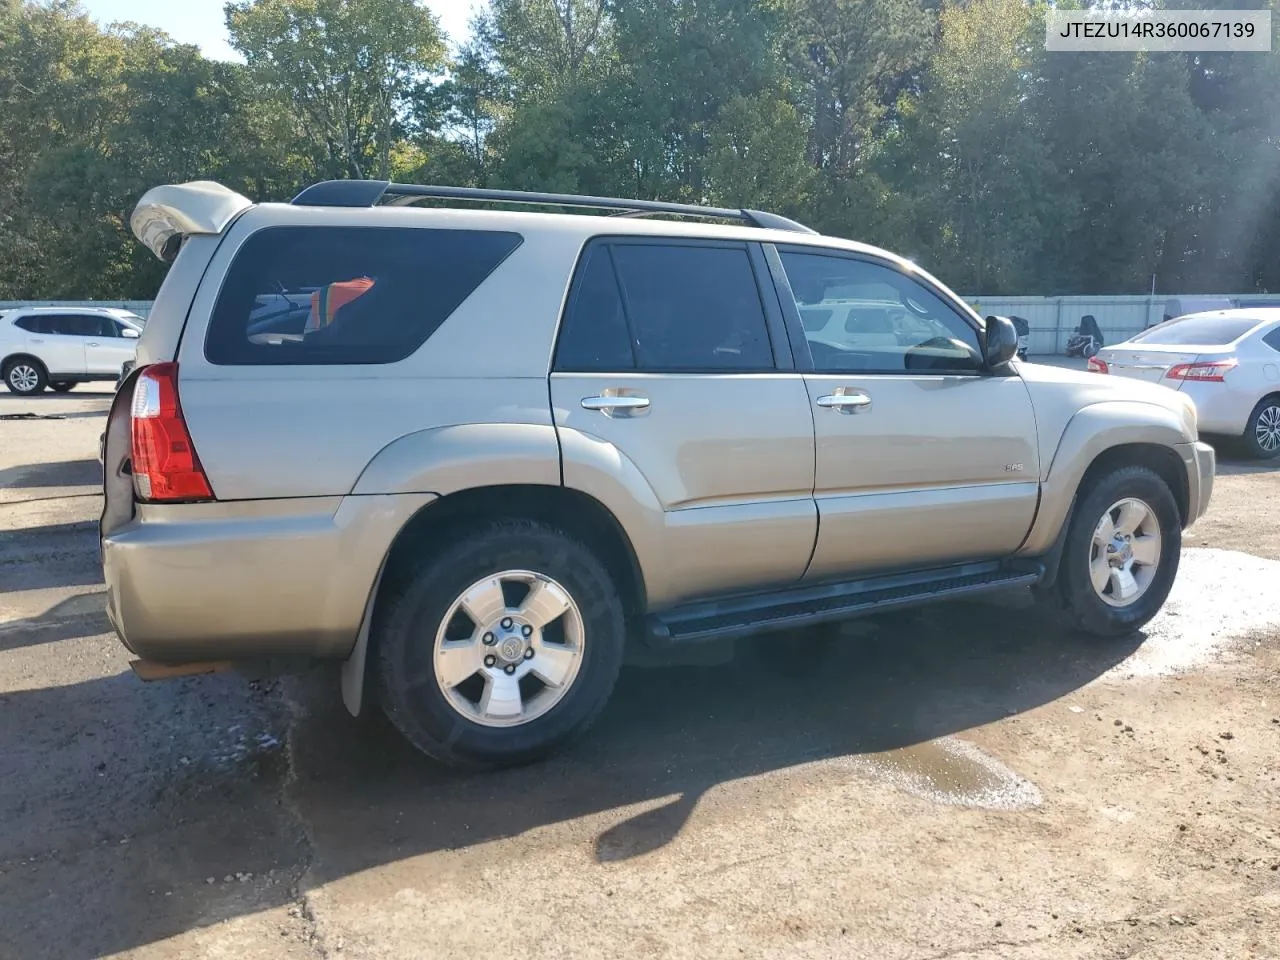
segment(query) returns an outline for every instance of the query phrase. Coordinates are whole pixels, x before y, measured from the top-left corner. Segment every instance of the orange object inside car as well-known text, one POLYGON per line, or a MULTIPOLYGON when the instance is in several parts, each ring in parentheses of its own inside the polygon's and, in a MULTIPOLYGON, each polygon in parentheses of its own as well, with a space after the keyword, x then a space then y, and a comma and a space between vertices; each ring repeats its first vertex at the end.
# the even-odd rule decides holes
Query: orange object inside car
POLYGON ((328 326, 333 320, 339 309, 357 299, 374 286, 374 280, 365 276, 351 280, 331 283, 311 295, 311 311, 304 331, 310 332, 328 326))

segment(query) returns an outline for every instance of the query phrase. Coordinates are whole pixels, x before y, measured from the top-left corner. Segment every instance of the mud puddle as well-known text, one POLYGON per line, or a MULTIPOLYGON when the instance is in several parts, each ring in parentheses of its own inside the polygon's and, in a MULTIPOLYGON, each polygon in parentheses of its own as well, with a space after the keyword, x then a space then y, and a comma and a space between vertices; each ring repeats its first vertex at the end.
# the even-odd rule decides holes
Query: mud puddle
POLYGON ((1183 550, 1173 590, 1161 611, 1144 630, 1146 637, 1138 651, 1102 676, 1109 679, 1164 676, 1228 661, 1242 649, 1254 644, 1258 636, 1280 629, 1280 592, 1273 588, 1280 579, 1280 562, 1233 551, 1208 548, 1187 548, 1183 550))
POLYGON ((858 757, 857 764, 873 777, 920 798, 947 805, 997 809, 1021 809, 1037 805, 1043 800, 1036 786, 968 742, 949 737, 858 757))

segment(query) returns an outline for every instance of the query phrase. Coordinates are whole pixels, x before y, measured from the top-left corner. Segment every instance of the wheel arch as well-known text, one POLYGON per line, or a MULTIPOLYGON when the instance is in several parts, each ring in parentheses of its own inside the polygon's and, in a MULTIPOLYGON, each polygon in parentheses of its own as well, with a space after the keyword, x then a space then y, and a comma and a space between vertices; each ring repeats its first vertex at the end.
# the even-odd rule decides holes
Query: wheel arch
POLYGON ((5 356, 0 362, 0 370, 6 370, 14 361, 25 360, 31 362, 37 365, 46 372, 46 377, 48 374, 48 367, 38 356, 29 353, 18 351, 5 356))
POLYGON ((1131 466, 1141 466, 1150 469, 1168 485, 1178 509, 1180 525, 1185 526, 1190 507, 1189 481, 1182 458, 1171 447, 1149 442, 1122 443, 1103 450, 1088 464, 1072 496, 1065 515, 1048 549, 1044 553, 1045 571, 1042 583, 1048 585, 1056 581, 1068 531, 1081 497, 1096 479, 1114 470, 1131 466))
POLYGON ((1194 429, 1172 409, 1151 403, 1128 401, 1108 401, 1087 406, 1069 420, 1042 481, 1040 505, 1034 523, 1018 553, 1026 556, 1046 556, 1054 549, 1069 522, 1079 490, 1100 472, 1112 466, 1133 464, 1149 466, 1168 483, 1177 503, 1183 523, 1190 514, 1190 483, 1185 456, 1179 451, 1195 441, 1194 429))
POLYGON ((621 592, 624 608, 630 617, 644 612, 647 602, 644 575, 630 537, 612 512, 593 496, 571 488, 541 484, 508 484, 470 488, 442 496, 421 507, 401 528, 389 546, 372 588, 356 644, 343 666, 342 691, 345 705, 354 716, 361 712, 369 689, 366 666, 384 602, 414 569, 413 559, 431 551, 431 543, 463 533, 467 528, 495 519, 526 519, 544 522, 579 540, 600 557, 621 592))

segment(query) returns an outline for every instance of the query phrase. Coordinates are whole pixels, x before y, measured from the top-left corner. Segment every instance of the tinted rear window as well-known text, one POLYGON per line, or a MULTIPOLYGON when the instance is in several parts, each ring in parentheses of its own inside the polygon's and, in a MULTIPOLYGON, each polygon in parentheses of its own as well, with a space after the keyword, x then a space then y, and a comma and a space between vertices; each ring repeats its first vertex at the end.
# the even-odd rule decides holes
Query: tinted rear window
POLYGON ((214 309, 206 341, 206 356, 211 363, 229 365, 376 364, 400 361, 418 349, 521 242, 521 236, 511 232, 370 227, 273 227, 256 232, 243 244, 231 266, 214 309))
POLYGON ((644 371, 750 371, 774 369, 774 358, 759 292, 747 250, 744 246, 643 243, 618 243, 611 248, 632 334, 637 366, 644 371))
POLYGON ((1170 345, 1225 345, 1233 342, 1247 333, 1258 324, 1258 320, 1250 318, 1199 317, 1170 321, 1160 325, 1133 338, 1131 342, 1170 345))
POLYGON ((555 370, 562 372, 745 372, 774 369, 774 358, 755 274, 745 245, 726 243, 595 241, 588 249, 575 278, 556 353, 555 370))

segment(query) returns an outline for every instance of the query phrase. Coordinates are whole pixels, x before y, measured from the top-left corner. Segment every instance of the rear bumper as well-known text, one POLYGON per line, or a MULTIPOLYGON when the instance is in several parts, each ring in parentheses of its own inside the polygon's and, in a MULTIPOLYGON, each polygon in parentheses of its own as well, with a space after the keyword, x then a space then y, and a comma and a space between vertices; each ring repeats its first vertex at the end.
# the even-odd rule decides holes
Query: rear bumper
POLYGON ((345 658, 354 644, 371 590, 386 553, 402 526, 435 496, 414 494, 178 505, 140 505, 135 517, 102 538, 104 576, 108 593, 108 615, 125 646, 141 658, 171 664, 209 660, 250 660, 280 657, 345 658))
POLYGON ((1216 472, 1216 454, 1212 447, 1202 442, 1195 442, 1186 444, 1180 444, 1178 448, 1187 470, 1188 478, 1188 513, 1183 527, 1189 527, 1207 512, 1213 489, 1216 472))

